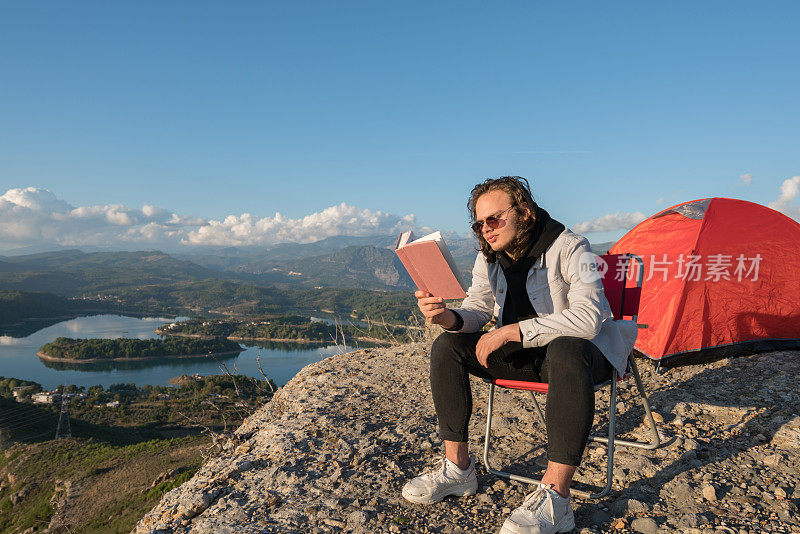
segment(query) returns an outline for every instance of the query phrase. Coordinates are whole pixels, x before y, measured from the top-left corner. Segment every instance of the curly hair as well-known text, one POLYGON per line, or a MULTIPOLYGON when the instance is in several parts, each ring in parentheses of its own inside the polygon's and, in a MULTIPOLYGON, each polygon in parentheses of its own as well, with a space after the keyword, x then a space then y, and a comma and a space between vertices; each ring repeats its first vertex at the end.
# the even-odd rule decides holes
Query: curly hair
MULTIPOLYGON (((538 207, 533 198, 528 181, 524 178, 517 176, 503 176, 503 177, 487 179, 473 187, 467 203, 471 224, 477 221, 476 202, 480 196, 490 191, 497 190, 505 191, 511 199, 512 206, 518 217, 518 222, 516 236, 507 253, 513 257, 518 257, 528 246, 533 236, 532 230, 535 224, 538 207), (530 216, 526 213, 525 208, 529 210, 530 216)), ((497 254, 483 236, 482 231, 477 231, 476 235, 480 246, 475 250, 482 252, 489 263, 496 262, 497 254)))

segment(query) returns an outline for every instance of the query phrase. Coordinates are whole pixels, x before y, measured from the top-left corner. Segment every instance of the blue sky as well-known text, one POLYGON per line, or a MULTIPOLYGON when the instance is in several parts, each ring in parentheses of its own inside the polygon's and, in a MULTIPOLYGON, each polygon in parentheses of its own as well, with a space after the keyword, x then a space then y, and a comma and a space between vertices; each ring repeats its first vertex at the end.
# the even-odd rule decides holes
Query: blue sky
MULTIPOLYGON (((79 233, 94 232, 99 241, 150 223, 174 229, 189 220, 200 244, 202 227, 221 244, 248 212, 266 233, 345 202, 351 209, 337 210, 336 228, 345 230, 378 211, 400 218, 413 213, 417 225, 466 233, 466 193, 482 178, 514 173, 531 179, 536 199, 558 220, 588 229, 587 237, 597 242, 622 236, 625 224, 606 232, 590 232, 599 217, 631 221, 682 201, 712 196, 741 198, 764 204, 776 202, 786 181, 781 208, 796 218, 800 212, 796 191, 800 173, 800 42, 796 26, 800 10, 797 2, 668 2, 550 2, 173 2, 15 2, 0 6, 0 194, 13 189, 38 188, 8 196, 0 207, 0 243, 21 245, 49 239, 64 244, 81 244, 79 233), (64 211, 79 209, 81 224, 62 240, 57 216, 46 224, 18 215, 32 195, 64 211), (110 230, 91 225, 89 213, 115 226, 110 230)), ((328 219, 322 218, 297 240, 307 240, 328 219)), ((397 228, 391 216, 375 229, 397 228)), ((130 247, 149 243, 140 231, 130 247)), ((153 226, 153 244, 166 235, 153 226)), ((252 220, 241 232, 260 231, 252 220)))

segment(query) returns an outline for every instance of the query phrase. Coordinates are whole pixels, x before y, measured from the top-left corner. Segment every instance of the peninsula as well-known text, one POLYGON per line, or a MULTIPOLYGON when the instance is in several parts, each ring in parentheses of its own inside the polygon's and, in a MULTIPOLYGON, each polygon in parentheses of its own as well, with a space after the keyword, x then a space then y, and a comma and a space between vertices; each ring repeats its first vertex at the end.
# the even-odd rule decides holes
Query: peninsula
POLYGON ((408 341, 414 339, 414 333, 419 333, 419 327, 415 328, 411 325, 391 325, 375 323, 361 324, 331 324, 305 316, 291 315, 284 315, 275 317, 261 318, 193 319, 164 325, 154 330, 159 335, 209 340, 214 339, 225 339, 233 341, 314 343, 331 344, 343 339, 381 345, 408 341))

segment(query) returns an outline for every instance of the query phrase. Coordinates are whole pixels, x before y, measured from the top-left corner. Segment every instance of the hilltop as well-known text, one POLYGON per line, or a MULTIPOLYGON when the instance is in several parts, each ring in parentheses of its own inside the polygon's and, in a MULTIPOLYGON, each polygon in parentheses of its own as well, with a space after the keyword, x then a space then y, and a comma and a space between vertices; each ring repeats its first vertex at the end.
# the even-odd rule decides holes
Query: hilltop
MULTIPOLYGON (((387 348, 359 350, 309 365, 275 395, 274 399, 246 420, 225 445, 223 451, 204 465, 191 480, 166 494, 160 503, 137 524, 136 534, 177 533, 354 532, 494 532, 524 497, 526 487, 496 479, 478 465, 479 495, 423 507, 404 502, 399 493, 404 481, 435 463, 441 451, 428 386, 428 342, 387 348)), ((615 482, 611 495, 600 502, 573 500, 578 532, 797 532, 800 528, 796 507, 800 499, 800 396, 795 383, 800 364, 797 352, 775 352, 674 369, 658 375, 647 361, 640 366, 667 444, 657 451, 619 451, 616 457, 615 482)), ((496 461, 518 472, 535 472, 544 430, 533 423, 531 400, 520 392, 501 392, 498 399, 496 461)), ((621 388, 619 403, 621 432, 630 437, 643 437, 642 414, 627 385, 621 388)), ((481 446, 487 387, 478 380, 473 380, 476 413, 470 424, 471 452, 477 456, 481 446)), ((577 479, 595 485, 603 474, 604 451, 591 444, 577 479)), ((608 391, 598 393, 597 426, 606 425, 608 391)))

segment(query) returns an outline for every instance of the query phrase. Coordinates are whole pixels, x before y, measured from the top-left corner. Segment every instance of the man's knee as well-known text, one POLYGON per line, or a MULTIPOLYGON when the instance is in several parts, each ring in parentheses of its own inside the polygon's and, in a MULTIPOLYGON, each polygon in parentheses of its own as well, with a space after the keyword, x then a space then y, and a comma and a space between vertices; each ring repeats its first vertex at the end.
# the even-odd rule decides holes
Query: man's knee
POLYGON ((571 374, 577 372, 583 373, 586 369, 590 367, 590 361, 588 357, 591 341, 581 338, 570 336, 561 336, 550 342, 547 347, 548 374, 552 377, 553 373, 562 373, 571 374))
POLYGON ((451 358, 457 352, 458 338, 457 340, 458 334, 447 332, 443 332, 436 338, 432 344, 431 351, 431 363, 445 359, 451 358))

